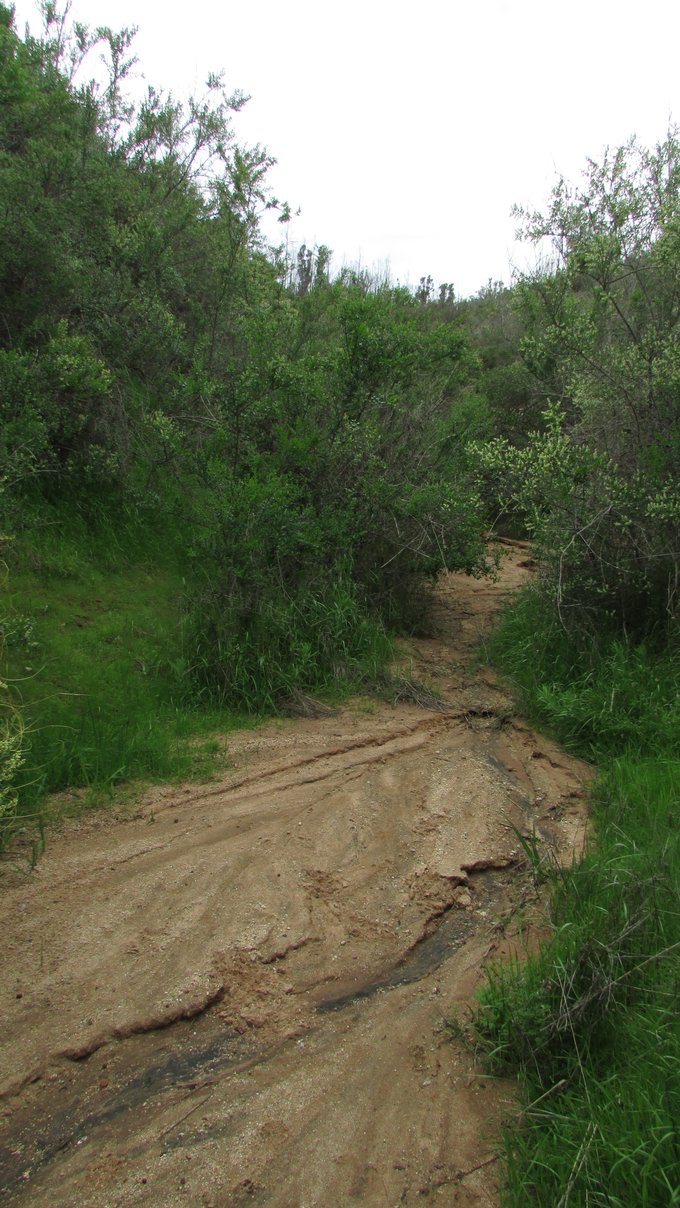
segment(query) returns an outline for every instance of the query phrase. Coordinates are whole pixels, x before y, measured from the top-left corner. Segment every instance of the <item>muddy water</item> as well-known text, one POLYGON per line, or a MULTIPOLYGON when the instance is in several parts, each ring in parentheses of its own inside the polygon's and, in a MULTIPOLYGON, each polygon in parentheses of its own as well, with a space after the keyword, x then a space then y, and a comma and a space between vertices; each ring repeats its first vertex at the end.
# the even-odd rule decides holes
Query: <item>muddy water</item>
POLYGON ((263 1204, 286 1208, 416 1204, 426 1197, 443 1204, 496 1204, 498 1123, 512 1106, 512 1087, 482 1077, 469 1055, 440 1028, 446 1013, 470 1001, 486 958, 513 942, 531 888, 518 835, 534 830, 566 860, 583 841, 585 769, 512 716, 511 703, 489 675, 475 666, 474 653, 499 604, 527 575, 524 550, 510 549, 496 585, 450 575, 437 588, 436 637, 410 642, 401 669, 433 683, 445 704, 437 709, 363 702, 332 715, 273 723, 229 738, 233 767, 218 784, 154 790, 131 820, 99 817, 54 839, 34 873, 5 877, 0 887, 7 937, 0 953, 2 1010, 0 1041, 0 1186, 12 1204, 130 1206, 263 1204))

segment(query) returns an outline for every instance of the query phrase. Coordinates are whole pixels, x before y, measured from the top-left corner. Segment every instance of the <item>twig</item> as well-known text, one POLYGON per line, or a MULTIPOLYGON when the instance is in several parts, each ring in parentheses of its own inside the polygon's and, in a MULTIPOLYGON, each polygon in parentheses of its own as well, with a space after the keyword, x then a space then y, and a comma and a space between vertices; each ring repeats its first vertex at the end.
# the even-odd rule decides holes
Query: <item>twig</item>
POLYGON ((159 1135, 159 1141, 168 1133, 174 1130, 193 1114, 208 1102, 211 1097, 213 1092, 211 1093, 189 1110, 186 1114, 162 1131, 159 1135))
POLYGON ((525 1107, 520 1110, 520 1116, 526 1115, 545 1099, 556 1091, 567 1085, 568 1079, 561 1079, 537 1098, 525 1107))
POLYGON ((582 537, 587 530, 595 525, 606 515, 612 510, 614 504, 609 504, 583 526, 575 532, 559 555, 558 570, 558 581, 556 599, 557 611, 561 626, 566 632, 566 626, 562 614, 563 582, 564 560, 567 553, 571 546, 576 542, 577 538, 582 537))
POLYGON ((444 1186, 462 1182, 462 1180, 471 1174, 498 1161, 500 1155, 496 1153, 488 1158, 464 1170, 457 1170, 451 1176, 438 1178, 431 1185, 437 1188, 444 1186))
POLYGON ((494 1163, 499 1160, 499 1154, 493 1154, 492 1156, 478 1163, 467 1169, 458 1172, 457 1177, 459 1181, 471 1174, 481 1169, 494 1163))

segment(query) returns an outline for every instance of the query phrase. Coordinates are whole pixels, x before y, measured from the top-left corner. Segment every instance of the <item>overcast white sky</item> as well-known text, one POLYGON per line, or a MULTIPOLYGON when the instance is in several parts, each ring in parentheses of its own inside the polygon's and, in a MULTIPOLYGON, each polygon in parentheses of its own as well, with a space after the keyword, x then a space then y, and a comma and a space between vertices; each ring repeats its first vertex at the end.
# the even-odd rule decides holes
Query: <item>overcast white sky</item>
MULTIPOLYGON (((334 265, 360 261, 367 267, 389 264, 392 278, 415 285, 423 274, 454 283, 458 295, 473 293, 490 278, 507 280, 526 253, 514 243, 513 202, 543 205, 557 171, 577 181, 587 155, 597 159, 606 145, 616 146, 635 132, 645 144, 663 137, 670 117, 680 120, 680 0, 514 0, 341 0, 263 0, 217 3, 210 0, 73 0, 73 15, 91 25, 139 26, 136 49, 146 80, 181 97, 199 90, 209 71, 224 71, 228 88, 240 88, 253 98, 235 121, 239 141, 264 143, 279 162, 270 177, 274 191, 302 212, 290 225, 290 241, 328 244, 334 251, 334 265)), ((28 17, 37 31, 33 0, 16 0, 19 30, 28 17)))

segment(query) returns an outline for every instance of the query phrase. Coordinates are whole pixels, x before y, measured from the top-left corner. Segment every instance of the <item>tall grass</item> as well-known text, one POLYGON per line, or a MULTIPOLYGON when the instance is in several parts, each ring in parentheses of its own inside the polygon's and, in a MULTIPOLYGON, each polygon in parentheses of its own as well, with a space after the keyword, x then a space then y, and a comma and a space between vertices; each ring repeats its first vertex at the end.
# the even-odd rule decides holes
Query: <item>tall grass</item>
POLYGON ((23 719, 23 765, 18 780, 20 812, 38 817, 46 794, 69 787, 88 787, 96 797, 124 781, 135 779, 168 779, 209 773, 216 747, 210 735, 233 727, 239 717, 186 701, 180 602, 184 586, 176 544, 136 525, 87 524, 63 507, 17 533, 4 597, 0 604, 0 642, 2 646, 2 672, 23 719))
POLYGON ((643 644, 633 646, 607 633, 606 627, 597 643, 579 647, 569 638, 537 589, 531 587, 511 606, 487 646, 490 659, 512 682, 529 717, 571 749, 597 761, 630 749, 634 753, 680 753, 680 658, 665 650, 661 652, 643 644))
POLYGON ((525 961, 492 969, 472 1020, 478 1041, 491 1069, 516 1072, 522 1087, 522 1111, 505 1132, 506 1179, 503 1202, 510 1205, 662 1206, 680 1204, 680 832, 677 825, 680 800, 680 662, 668 652, 663 656, 605 638, 587 653, 571 646, 535 593, 530 591, 510 610, 491 645, 496 664, 514 680, 529 715, 573 748, 598 760, 602 771, 593 794, 594 841, 581 863, 552 873, 551 940, 525 961))
POLYGON ((393 648, 381 622, 369 614, 352 579, 339 571, 292 595, 279 587, 262 593, 256 607, 245 616, 230 599, 193 602, 186 643, 191 653, 190 676, 208 700, 250 712, 277 712, 296 692, 322 689, 341 694, 363 682, 375 682, 393 648))

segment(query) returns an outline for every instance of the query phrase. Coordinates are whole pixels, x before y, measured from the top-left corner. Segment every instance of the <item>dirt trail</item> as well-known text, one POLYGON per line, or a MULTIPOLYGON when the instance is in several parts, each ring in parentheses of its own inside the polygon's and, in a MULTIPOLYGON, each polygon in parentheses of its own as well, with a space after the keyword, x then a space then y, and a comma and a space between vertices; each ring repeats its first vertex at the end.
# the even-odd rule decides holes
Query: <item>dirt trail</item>
POLYGON ((481 1077, 467 1053, 437 1030, 445 1013, 470 1000, 486 958, 516 930, 516 907, 530 889, 516 832, 537 828, 568 860, 583 841, 585 768, 511 716, 511 703, 489 673, 471 665, 478 641, 504 597, 527 576, 525 550, 507 548, 498 584, 448 575, 437 590, 437 637, 410 642, 404 668, 436 685, 447 708, 424 709, 412 704, 349 706, 336 715, 271 723, 229 738, 233 769, 217 784, 153 790, 131 821, 100 815, 52 839, 36 871, 3 877, 0 893, 7 934, 0 949, 0 1184, 10 1203, 51 1206, 266 1205, 297 1208, 416 1204, 425 1196, 441 1204, 490 1205, 497 1203, 494 1134, 513 1089, 481 1077))

